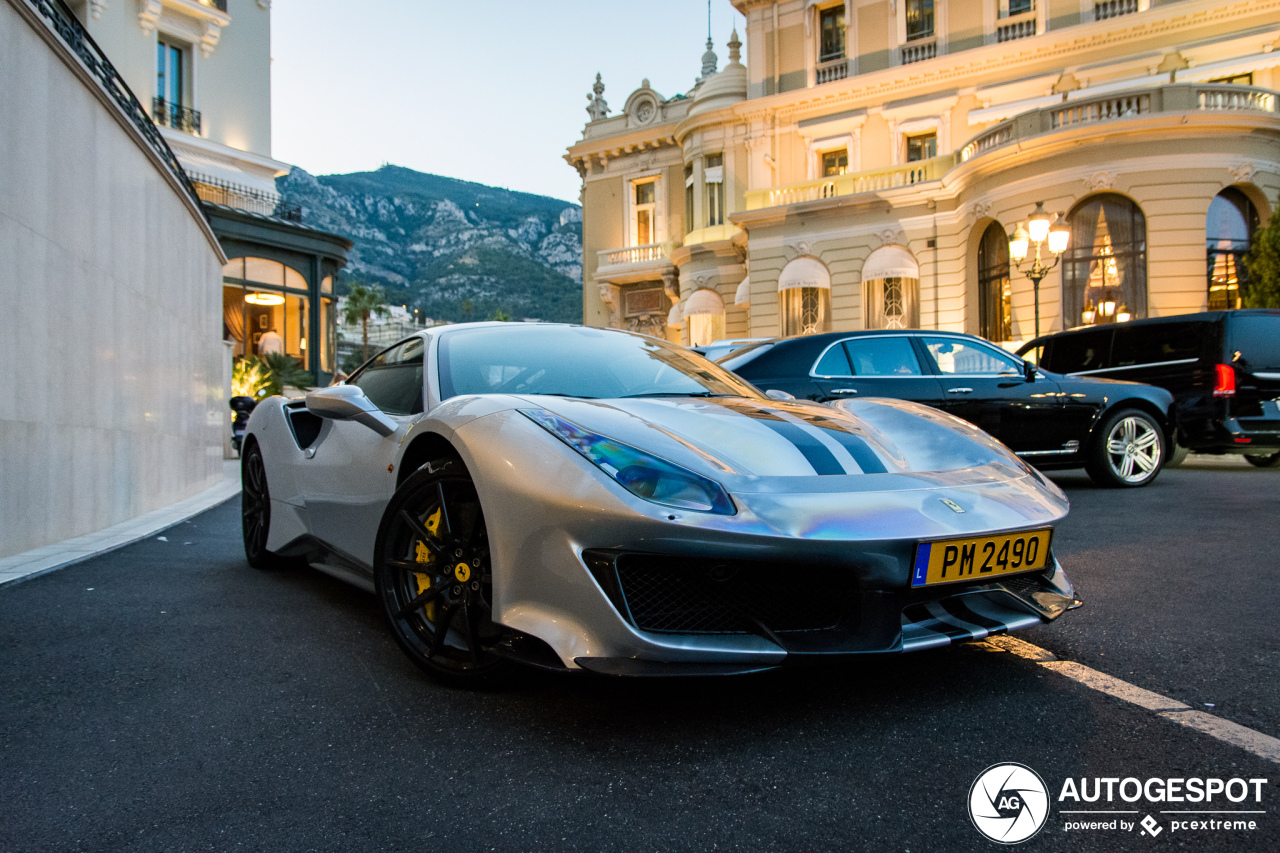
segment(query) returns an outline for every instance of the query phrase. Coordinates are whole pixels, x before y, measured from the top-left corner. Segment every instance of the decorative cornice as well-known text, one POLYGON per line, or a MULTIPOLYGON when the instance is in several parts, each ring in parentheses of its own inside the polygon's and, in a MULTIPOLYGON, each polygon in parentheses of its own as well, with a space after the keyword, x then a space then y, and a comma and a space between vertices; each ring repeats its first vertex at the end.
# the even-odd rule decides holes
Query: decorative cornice
POLYGON ((1117 173, 1103 170, 1093 173, 1085 182, 1091 192, 1113 189, 1117 178, 1117 173))
POLYGON ((1243 163, 1230 169, 1229 171, 1234 183, 1252 183, 1257 171, 1256 165, 1249 163, 1243 163))

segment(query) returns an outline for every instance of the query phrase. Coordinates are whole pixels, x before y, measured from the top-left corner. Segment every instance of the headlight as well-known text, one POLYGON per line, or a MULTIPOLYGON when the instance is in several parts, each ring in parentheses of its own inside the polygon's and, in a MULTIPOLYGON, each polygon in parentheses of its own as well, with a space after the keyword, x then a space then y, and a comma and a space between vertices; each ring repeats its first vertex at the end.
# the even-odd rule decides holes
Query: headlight
POLYGON ((605 472, 634 495, 649 501, 667 506, 725 515, 736 514, 733 502, 720 484, 687 469, 648 453, 588 430, 545 410, 538 409, 520 410, 520 412, 561 440, 605 472))

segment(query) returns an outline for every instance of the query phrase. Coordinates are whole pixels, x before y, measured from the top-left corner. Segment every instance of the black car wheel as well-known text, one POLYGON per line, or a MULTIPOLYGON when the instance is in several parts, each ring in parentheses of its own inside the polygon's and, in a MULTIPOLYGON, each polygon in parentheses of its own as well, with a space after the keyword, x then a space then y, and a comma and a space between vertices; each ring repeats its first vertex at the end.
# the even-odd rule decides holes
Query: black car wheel
POLYGON ((1179 467, 1185 462, 1190 452, 1190 450, 1175 441, 1169 452, 1168 458, 1165 463, 1165 467, 1179 467))
POLYGON ((1111 415, 1093 435, 1085 469, 1091 478, 1100 485, 1111 487, 1138 487, 1148 485, 1158 475, 1165 457, 1165 441, 1160 425, 1149 415, 1137 409, 1124 409, 1111 415))
POLYGON ((1264 455, 1256 454, 1245 454, 1245 458, 1248 463, 1256 467, 1265 468, 1280 467, 1280 452, 1264 455))
POLYGON ((276 569, 292 566, 299 561, 284 558, 268 550, 266 546, 270 530, 271 515, 270 494, 262 453, 257 443, 253 441, 245 452, 242 463, 242 529, 245 554, 249 564, 258 569, 276 569))
POLYGON ((387 621, 398 644, 411 659, 430 674, 447 679, 473 681, 493 677, 509 665, 492 650, 502 638, 503 630, 492 622, 492 577, 487 532, 477 493, 463 465, 457 460, 444 460, 427 465, 404 481, 389 503, 379 531, 375 553, 375 582, 387 621))

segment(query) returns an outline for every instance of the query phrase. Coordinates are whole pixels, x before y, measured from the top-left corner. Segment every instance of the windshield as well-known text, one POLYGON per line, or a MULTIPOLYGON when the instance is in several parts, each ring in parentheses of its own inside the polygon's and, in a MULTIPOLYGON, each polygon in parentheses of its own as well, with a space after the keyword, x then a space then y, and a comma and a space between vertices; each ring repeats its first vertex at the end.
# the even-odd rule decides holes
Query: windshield
POLYGON ((700 356, 665 341, 614 330, 544 324, 511 324, 454 331, 441 336, 439 352, 440 399, 461 395, 496 393, 605 398, 652 396, 761 396, 752 386, 700 356))

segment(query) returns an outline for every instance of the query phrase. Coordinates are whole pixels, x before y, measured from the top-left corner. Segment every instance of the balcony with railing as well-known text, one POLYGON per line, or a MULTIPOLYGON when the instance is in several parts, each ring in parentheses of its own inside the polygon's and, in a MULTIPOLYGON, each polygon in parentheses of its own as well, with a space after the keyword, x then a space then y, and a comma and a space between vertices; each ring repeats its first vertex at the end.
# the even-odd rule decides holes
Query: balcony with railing
POLYGON ((827 177, 794 184, 748 191, 746 195, 746 210, 753 210, 819 200, 902 188, 941 178, 957 161, 952 153, 927 160, 912 162, 892 167, 827 177))
POLYGON ((158 97, 152 97, 152 117, 157 125, 171 128, 195 135, 200 135, 202 128, 201 114, 198 110, 158 97))
POLYGON ((996 40, 1000 43, 1036 35, 1037 21, 1037 14, 1033 7, 1031 10, 1003 18, 998 22, 996 32, 996 40))
POLYGON ((820 85, 824 83, 845 79, 848 75, 849 61, 844 55, 821 62, 815 67, 815 85, 820 85))
POLYGON ((1109 93, 1065 102, 1059 105, 1028 111, 998 124, 975 137, 960 150, 959 161, 964 162, 1016 142, 1061 131, 1139 118, 1161 113, 1236 112, 1243 114, 1267 114, 1280 117, 1280 94, 1262 88, 1229 84, 1167 84, 1148 89, 1109 93))
POLYGON ((900 47, 900 63, 904 65, 935 58, 937 54, 937 41, 935 37, 930 36, 929 39, 909 42, 900 47))
POLYGON ((286 202, 279 195, 190 171, 189 176, 199 198, 205 202, 300 224, 302 218, 302 211, 299 205, 286 202))
POLYGON ((1094 20, 1103 20, 1139 12, 1139 0, 1103 0, 1094 3, 1094 20))
POLYGON ((672 269, 670 258, 677 244, 672 241, 655 243, 597 251, 596 279, 615 279, 619 282, 635 281, 658 276, 672 269))

